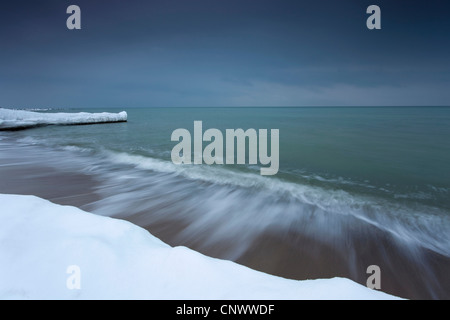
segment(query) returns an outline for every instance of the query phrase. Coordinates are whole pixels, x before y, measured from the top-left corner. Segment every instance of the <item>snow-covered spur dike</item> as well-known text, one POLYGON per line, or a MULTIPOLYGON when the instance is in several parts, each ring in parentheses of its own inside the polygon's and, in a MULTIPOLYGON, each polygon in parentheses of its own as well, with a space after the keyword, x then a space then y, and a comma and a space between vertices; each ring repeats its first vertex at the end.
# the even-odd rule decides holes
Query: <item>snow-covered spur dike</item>
POLYGON ((47 113, 19 110, 15 110, 0 108, 0 130, 20 130, 39 126, 54 125, 79 125, 126 122, 128 117, 127 112, 123 111, 118 113, 88 113, 84 112, 74 113, 47 113))
POLYGON ((0 195, 0 299, 147 299, 170 300, 254 300, 331 299, 398 299, 394 296, 367 288, 348 279, 339 278, 297 281, 270 275, 244 267, 233 262, 211 258, 184 247, 170 247, 143 229, 129 222, 88 213, 74 207, 57 205, 34 196, 0 195))

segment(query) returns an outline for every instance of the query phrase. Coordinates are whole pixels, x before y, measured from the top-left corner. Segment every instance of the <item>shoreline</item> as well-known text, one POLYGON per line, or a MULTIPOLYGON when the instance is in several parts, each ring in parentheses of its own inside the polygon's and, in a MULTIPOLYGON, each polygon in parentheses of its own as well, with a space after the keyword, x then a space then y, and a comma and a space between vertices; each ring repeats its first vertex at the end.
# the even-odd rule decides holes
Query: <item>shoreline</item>
MULTIPOLYGON (((130 203, 124 206, 131 212, 129 216, 117 218, 129 221, 147 230, 153 235, 171 246, 185 246, 211 257, 230 260, 259 271, 274 275, 297 280, 340 277, 345 277, 364 285, 368 276, 365 272, 368 265, 378 264, 383 271, 381 281, 381 290, 396 296, 413 299, 433 299, 448 298, 450 294, 446 289, 450 288, 450 283, 441 283, 441 292, 426 292, 427 282, 445 278, 450 263, 450 259, 433 252, 421 252, 424 258, 433 262, 434 269, 426 272, 419 266, 411 265, 407 254, 388 237, 375 231, 368 235, 356 230, 362 226, 355 225, 355 235, 347 235, 352 245, 347 253, 338 247, 334 247, 318 237, 291 232, 281 234, 269 231, 265 231, 252 241, 239 256, 232 259, 227 258, 228 247, 240 245, 232 242, 206 246, 203 241, 205 236, 188 239, 179 236, 189 227, 191 222, 180 217, 172 206, 166 207, 162 204, 152 212, 141 212, 130 203), (145 219, 139 221, 140 217, 147 214, 160 215, 149 223, 145 219)), ((5 151, 3 143, 0 158, 0 193, 35 195, 61 205, 71 205, 86 211, 96 213, 90 210, 102 201, 102 180, 94 174, 90 175, 82 172, 82 166, 75 163, 63 169, 52 166, 51 162, 44 166, 43 160, 48 158, 54 150, 47 154, 45 148, 41 148, 42 152, 37 158, 30 148, 11 145, 5 151)), ((212 224, 208 232, 215 229, 212 224)))
POLYGON ((99 216, 71 206, 61 206, 34 196, 6 195, 0 194, 0 202, 3 210, 0 215, 0 254, 7 264, 0 264, 0 299, 16 300, 212 300, 397 300, 401 298, 362 286, 348 279, 340 278, 299 281, 286 279, 259 272, 233 262, 211 258, 185 247, 171 247, 138 226, 123 220, 99 216), (16 251, 17 245, 22 250, 16 251))
POLYGON ((99 200, 99 196, 95 192, 95 188, 98 184, 93 177, 88 175, 77 172, 65 172, 49 166, 40 165, 31 167, 29 163, 21 163, 22 158, 14 156, 6 158, 0 158, 0 194, 34 195, 60 205, 68 205, 77 207, 83 210, 89 204, 99 200))

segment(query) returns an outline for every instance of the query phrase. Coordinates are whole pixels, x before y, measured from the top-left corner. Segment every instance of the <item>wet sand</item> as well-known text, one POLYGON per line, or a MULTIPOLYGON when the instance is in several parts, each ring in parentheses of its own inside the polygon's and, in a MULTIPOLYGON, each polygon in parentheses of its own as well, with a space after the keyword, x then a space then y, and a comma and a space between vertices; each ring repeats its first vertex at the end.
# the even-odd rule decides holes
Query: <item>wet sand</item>
MULTIPOLYGON (((450 278, 447 273, 450 268, 450 258, 425 249, 415 253, 425 261, 424 265, 418 265, 411 257, 406 248, 399 247, 395 241, 385 234, 377 233, 366 236, 361 235, 356 239, 351 240, 352 244, 347 251, 338 245, 334 246, 316 239, 296 233, 288 234, 280 234, 268 231, 261 234, 235 262, 263 272, 287 278, 300 280, 324 278, 345 277, 365 285, 370 274, 366 273, 368 265, 378 265, 381 270, 381 290, 397 296, 409 299, 450 299, 450 278)), ((172 246, 181 245, 187 246, 206 255, 218 258, 223 258, 223 254, 228 251, 233 244, 225 243, 215 246, 205 247, 200 237, 194 241, 179 242, 177 232, 183 230, 183 224, 178 221, 168 221, 145 226, 151 233, 172 246)))
POLYGON ((86 205, 100 199, 94 191, 97 182, 91 176, 74 172, 66 172, 50 167, 32 163, 16 156, 0 158, 0 193, 7 194, 34 195, 49 200, 54 203, 62 205, 69 205, 78 207, 82 209, 86 208, 86 205))
MULTIPOLYGON (((356 233, 347 239, 350 244, 347 250, 316 238, 300 234, 296 232, 279 233, 268 231, 261 233, 235 261, 254 269, 292 279, 313 279, 317 278, 346 277, 365 285, 369 275, 365 273, 367 266, 374 264, 380 266, 382 271, 381 280, 381 289, 385 292, 410 299, 450 299, 450 278, 447 273, 450 268, 450 259, 446 257, 424 249, 416 253, 429 262, 427 269, 411 263, 410 256, 394 241, 388 235, 370 231, 356 233), (434 282, 432 291, 428 290, 430 282, 434 282)), ((26 150, 10 146, 0 150, 0 193, 34 195, 47 199, 58 204, 75 206, 88 211, 94 203, 101 199, 101 195, 97 191, 103 187, 95 175, 81 173, 80 168, 61 168, 43 164, 43 161, 26 150)), ((181 240, 178 236, 190 223, 178 218, 163 206, 154 210, 164 213, 164 219, 155 220, 154 223, 142 225, 138 216, 152 214, 152 212, 138 212, 131 202, 128 206, 133 213, 128 220, 145 228, 165 242, 173 246, 183 245, 213 257, 226 258, 224 254, 231 246, 240 245, 235 243, 224 243, 214 246, 204 247, 201 235, 192 240, 181 240)))

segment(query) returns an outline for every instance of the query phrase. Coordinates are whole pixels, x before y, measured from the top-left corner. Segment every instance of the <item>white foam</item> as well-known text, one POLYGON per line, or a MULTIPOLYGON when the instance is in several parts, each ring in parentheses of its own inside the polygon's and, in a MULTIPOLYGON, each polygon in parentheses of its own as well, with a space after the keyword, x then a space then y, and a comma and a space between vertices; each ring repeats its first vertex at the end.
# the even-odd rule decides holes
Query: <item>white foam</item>
MULTIPOLYGON (((169 161, 161 160, 149 157, 106 151, 108 159, 115 163, 132 165, 139 169, 150 170, 162 173, 172 173, 187 179, 232 187, 238 187, 261 191, 263 195, 272 195, 276 194, 297 200, 302 204, 315 208, 327 214, 352 216, 365 223, 381 230, 389 233, 405 242, 426 247, 432 250, 448 256, 449 242, 441 240, 450 238, 444 230, 449 225, 450 220, 436 208, 424 207, 409 208, 381 199, 366 196, 350 194, 342 190, 333 190, 305 184, 294 183, 282 180, 276 177, 265 177, 258 174, 241 172, 220 166, 176 165, 169 161), (414 225, 422 225, 422 229, 418 230, 414 225)), ((273 224, 273 217, 268 220, 273 224)))

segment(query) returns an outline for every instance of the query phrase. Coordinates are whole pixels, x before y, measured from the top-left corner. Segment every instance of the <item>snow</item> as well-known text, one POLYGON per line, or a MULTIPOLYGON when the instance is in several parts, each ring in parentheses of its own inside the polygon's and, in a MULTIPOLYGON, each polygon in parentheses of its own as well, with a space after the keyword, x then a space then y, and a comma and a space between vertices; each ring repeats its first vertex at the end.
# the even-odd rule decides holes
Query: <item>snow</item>
POLYGON ((84 112, 76 113, 43 113, 19 110, 13 110, 0 108, 0 129, 7 130, 25 128, 44 125, 64 125, 87 124, 118 122, 123 122, 127 121, 127 113, 123 111, 119 113, 88 113, 84 112))
POLYGON ((207 300, 211 299, 262 300, 291 299, 397 299, 395 297, 379 291, 369 289, 348 279, 342 278, 296 281, 270 275, 247 268, 233 262, 211 258, 184 247, 170 247, 143 229, 126 221, 91 214, 74 207, 56 205, 45 200, 32 196, 0 195, 0 299, 169 299, 173 300, 192 299, 207 300), (79 266, 80 289, 69 289, 66 282, 73 274, 67 274, 68 266, 79 266))

